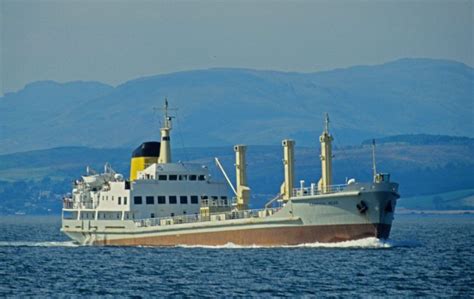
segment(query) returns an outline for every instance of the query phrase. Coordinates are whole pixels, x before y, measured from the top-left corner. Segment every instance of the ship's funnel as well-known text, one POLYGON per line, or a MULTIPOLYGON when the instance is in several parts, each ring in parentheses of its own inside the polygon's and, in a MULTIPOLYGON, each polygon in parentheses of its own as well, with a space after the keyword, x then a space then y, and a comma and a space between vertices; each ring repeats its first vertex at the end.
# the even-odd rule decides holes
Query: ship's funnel
POLYGON ((281 193, 284 200, 290 199, 292 195, 294 179, 294 146, 295 142, 292 140, 286 139, 282 141, 282 145, 284 149, 284 157, 283 161, 284 167, 284 181, 281 187, 281 193))
POLYGON ((333 138, 329 131, 329 117, 326 112, 325 122, 325 126, 324 130, 319 139, 321 144, 321 156, 320 154, 322 173, 321 178, 318 183, 318 190, 323 193, 330 192, 330 187, 332 184, 332 157, 333 159, 332 150, 332 144, 333 138))
POLYGON ((160 155, 160 142, 144 142, 137 148, 133 151, 132 155, 130 173, 130 181, 136 180, 139 171, 141 171, 153 164, 158 162, 158 159, 160 155))
POLYGON ((236 171, 237 207, 237 209, 242 210, 247 210, 250 196, 250 189, 247 185, 246 166, 246 145, 237 145, 233 147, 236 154, 236 165, 235 163, 236 171))

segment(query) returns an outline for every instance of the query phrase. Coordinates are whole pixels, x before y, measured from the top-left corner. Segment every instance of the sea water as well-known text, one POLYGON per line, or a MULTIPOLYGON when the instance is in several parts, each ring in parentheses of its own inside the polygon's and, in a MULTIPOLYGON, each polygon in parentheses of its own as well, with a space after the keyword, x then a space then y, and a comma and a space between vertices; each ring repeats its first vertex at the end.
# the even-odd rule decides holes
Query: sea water
POLYGON ((191 296, 218 297, 236 296, 243 297, 271 297, 275 296, 294 297, 411 297, 416 296, 439 297, 474 297, 474 215, 440 216, 416 215, 398 215, 395 219, 390 240, 381 241, 374 238, 331 244, 317 243, 278 247, 239 246, 232 244, 214 247, 204 246, 179 246, 172 248, 140 247, 101 247, 79 246, 59 232, 60 217, 1 216, 0 221, 0 297, 19 296, 61 297, 66 296, 96 296, 187 297, 191 296))

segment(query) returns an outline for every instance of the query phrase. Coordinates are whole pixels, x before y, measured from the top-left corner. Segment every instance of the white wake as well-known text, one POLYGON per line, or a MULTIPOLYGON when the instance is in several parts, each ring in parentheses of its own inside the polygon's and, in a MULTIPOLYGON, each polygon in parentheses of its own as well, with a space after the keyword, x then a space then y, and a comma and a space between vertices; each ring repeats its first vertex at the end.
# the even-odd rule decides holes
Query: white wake
POLYGON ((77 247, 80 245, 72 241, 62 241, 64 242, 58 241, 40 242, 22 241, 0 241, 0 247, 77 247))
POLYGON ((177 247, 190 248, 198 248, 221 249, 229 249, 252 248, 356 248, 379 249, 397 247, 397 242, 389 240, 382 240, 372 237, 362 239, 347 241, 331 243, 322 243, 318 242, 312 243, 308 243, 296 245, 275 245, 271 246, 249 245, 237 245, 233 243, 228 243, 224 245, 211 246, 207 245, 177 245, 177 247))
MULTIPOLYGON (((214 246, 206 245, 177 245, 174 247, 189 248, 225 249, 244 249, 267 248, 339 248, 358 249, 356 248, 365 249, 382 249, 398 247, 416 247, 420 246, 420 243, 416 241, 381 240, 373 237, 370 238, 332 243, 321 243, 317 242, 313 243, 308 243, 296 245, 275 245, 271 246, 253 245, 239 245, 232 243, 228 243, 224 245, 218 245, 214 246)), ((73 241, 53 241, 43 242, 21 241, 0 241, 0 247, 79 247, 81 245, 73 241)), ((155 248, 161 246, 136 246, 139 247, 155 248)))

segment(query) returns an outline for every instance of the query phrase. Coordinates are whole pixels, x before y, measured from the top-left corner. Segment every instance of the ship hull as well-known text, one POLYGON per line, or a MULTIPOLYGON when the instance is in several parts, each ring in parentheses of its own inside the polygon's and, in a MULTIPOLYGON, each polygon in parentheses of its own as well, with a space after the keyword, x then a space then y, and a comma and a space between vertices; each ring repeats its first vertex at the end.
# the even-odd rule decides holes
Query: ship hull
POLYGON ((304 226, 294 227, 262 228, 258 229, 247 229, 218 232, 210 232, 168 235, 161 236, 159 235, 144 237, 140 237, 103 240, 93 242, 94 245, 136 246, 165 246, 188 245, 219 246, 219 245, 234 244, 245 246, 270 246, 293 245, 312 243, 318 242, 323 243, 330 243, 361 239, 371 237, 382 239, 388 238, 391 226, 386 224, 353 224, 351 225, 304 226))
POLYGON ((388 239, 391 229, 396 201, 398 194, 390 190, 390 186, 377 186, 378 190, 371 187, 369 191, 351 190, 335 194, 296 197, 275 213, 264 217, 166 225, 155 225, 144 222, 125 221, 63 220, 63 230, 67 235, 81 244, 96 245, 129 246, 161 246, 194 245, 216 246, 230 243, 238 245, 249 246, 253 245, 264 246, 293 245, 318 242, 323 243, 339 242, 373 237, 381 239, 388 239), (363 210, 359 206, 363 202, 367 209, 363 210))

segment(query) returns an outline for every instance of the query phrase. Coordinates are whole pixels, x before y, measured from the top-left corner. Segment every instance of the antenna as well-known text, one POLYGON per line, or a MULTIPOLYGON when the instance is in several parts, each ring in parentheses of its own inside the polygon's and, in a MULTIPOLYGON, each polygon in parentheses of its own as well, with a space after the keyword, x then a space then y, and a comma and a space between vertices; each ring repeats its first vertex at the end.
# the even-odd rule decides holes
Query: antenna
POLYGON ((170 132, 172 129, 171 119, 175 117, 169 115, 169 110, 176 110, 178 109, 168 107, 168 100, 169 99, 165 98, 165 102, 163 108, 154 108, 157 110, 162 110, 164 117, 164 126, 160 129, 161 137, 160 154, 158 160, 158 164, 164 164, 171 163, 171 147, 170 132))
POLYGON ((168 100, 166 96, 165 98, 165 102, 163 108, 152 108, 155 110, 159 110, 165 112, 163 113, 164 117, 164 128, 167 129, 171 129, 171 120, 176 117, 175 116, 171 116, 169 115, 169 111, 176 111, 179 109, 175 108, 169 108, 168 100))
POLYGON ((329 133, 329 126, 330 118, 329 120, 329 115, 326 111, 325 116, 325 131, 323 132, 328 133, 329 133))
POLYGON ((376 166, 376 156, 375 147, 376 149, 375 139, 373 139, 372 142, 372 163, 373 173, 373 177, 374 183, 376 178, 377 173, 376 166))

